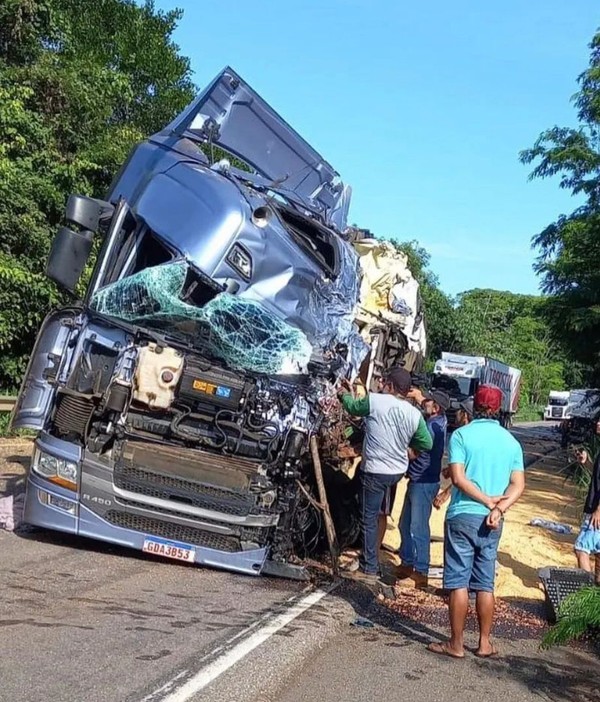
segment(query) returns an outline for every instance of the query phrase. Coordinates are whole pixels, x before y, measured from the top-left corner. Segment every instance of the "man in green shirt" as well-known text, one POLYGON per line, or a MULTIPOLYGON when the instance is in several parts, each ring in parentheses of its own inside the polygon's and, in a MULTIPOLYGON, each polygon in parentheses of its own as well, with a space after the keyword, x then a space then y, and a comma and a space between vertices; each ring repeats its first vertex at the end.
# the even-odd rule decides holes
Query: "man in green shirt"
POLYGON ((409 448, 415 452, 428 451, 432 448, 432 439, 421 414, 406 398, 411 388, 411 374, 402 367, 394 367, 384 376, 381 392, 369 394, 362 398, 357 398, 350 392, 345 392, 341 398, 343 407, 350 415, 365 417, 365 433, 360 474, 359 478, 361 482, 360 492, 361 520, 363 547, 356 576, 367 581, 375 581, 379 574, 378 550, 380 545, 381 523, 391 511, 395 487, 407 470, 409 448))

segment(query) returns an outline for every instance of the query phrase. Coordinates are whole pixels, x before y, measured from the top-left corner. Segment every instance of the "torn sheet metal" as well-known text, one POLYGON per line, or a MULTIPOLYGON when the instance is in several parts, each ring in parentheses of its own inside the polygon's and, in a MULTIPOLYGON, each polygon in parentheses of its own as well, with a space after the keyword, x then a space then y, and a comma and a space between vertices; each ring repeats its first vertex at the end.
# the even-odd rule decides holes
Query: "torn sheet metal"
POLYGON ((184 260, 148 268, 105 287, 95 293, 90 306, 100 313, 134 323, 160 327, 166 331, 194 338, 202 337, 212 353, 223 360, 230 368, 269 374, 304 372, 312 353, 312 347, 303 333, 279 319, 254 301, 223 293, 218 294, 200 308, 181 299, 189 267, 184 260), (203 328, 211 331, 207 336, 202 334, 203 328))
POLYGON ((406 255, 396 249, 390 242, 373 239, 361 239, 353 244, 358 255, 362 278, 359 307, 357 319, 364 324, 363 336, 367 337, 373 324, 379 319, 384 319, 401 326, 407 338, 409 349, 423 355, 426 351, 426 340, 419 294, 419 285, 408 268, 406 255))
POLYGON ((333 281, 323 276, 319 277, 310 292, 308 300, 308 314, 319 321, 313 341, 322 350, 332 349, 340 343, 348 346, 348 359, 353 368, 357 370, 369 351, 369 347, 361 337, 355 325, 355 319, 360 288, 360 274, 357 254, 346 242, 341 242, 339 248, 339 273, 333 281))

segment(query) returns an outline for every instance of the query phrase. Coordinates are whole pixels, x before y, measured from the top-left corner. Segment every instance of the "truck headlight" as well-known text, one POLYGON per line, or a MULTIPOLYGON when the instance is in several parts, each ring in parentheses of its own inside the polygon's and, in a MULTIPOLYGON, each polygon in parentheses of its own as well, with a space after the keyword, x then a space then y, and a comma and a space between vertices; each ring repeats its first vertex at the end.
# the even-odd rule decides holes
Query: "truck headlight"
POLYGON ((42 451, 37 450, 33 457, 32 468, 35 472, 50 481, 65 488, 76 491, 78 482, 79 472, 79 468, 77 463, 56 457, 42 451))

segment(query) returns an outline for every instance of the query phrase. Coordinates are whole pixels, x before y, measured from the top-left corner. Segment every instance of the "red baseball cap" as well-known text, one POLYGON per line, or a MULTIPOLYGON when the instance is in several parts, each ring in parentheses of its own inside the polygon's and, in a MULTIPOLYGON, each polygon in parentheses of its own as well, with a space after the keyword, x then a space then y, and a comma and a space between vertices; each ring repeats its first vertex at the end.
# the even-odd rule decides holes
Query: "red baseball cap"
POLYGON ((495 386, 489 385, 480 385, 477 390, 474 396, 474 405, 475 409, 489 410, 494 413, 499 411, 502 405, 503 398, 503 394, 501 389, 495 386))

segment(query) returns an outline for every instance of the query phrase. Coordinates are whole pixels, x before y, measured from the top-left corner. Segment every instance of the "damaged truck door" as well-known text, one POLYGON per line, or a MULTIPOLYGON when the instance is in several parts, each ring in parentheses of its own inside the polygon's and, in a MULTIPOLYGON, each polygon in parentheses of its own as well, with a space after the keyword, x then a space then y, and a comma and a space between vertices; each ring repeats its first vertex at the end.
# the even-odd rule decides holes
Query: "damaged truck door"
POLYGON ((306 577, 298 559, 322 543, 320 519, 308 498, 314 491, 309 449, 310 436, 318 436, 342 539, 356 538, 356 501, 351 478, 359 458, 360 428, 345 417, 335 396, 339 379, 361 376, 373 388, 385 366, 405 360, 409 369, 419 370, 426 346, 417 284, 406 267, 406 259, 388 244, 362 238, 361 233, 345 228, 350 192, 333 168, 229 68, 225 69, 188 109, 163 130, 136 147, 115 180, 106 202, 72 195, 49 258, 47 274, 63 288, 76 292, 97 234, 102 243, 83 302, 51 314, 40 331, 12 421, 14 426, 38 430, 29 474, 24 519, 31 524, 88 536, 166 557, 239 571, 306 577), (206 157, 216 147, 230 156, 213 163, 206 157), (364 286, 373 270, 378 271, 378 287, 364 286))

